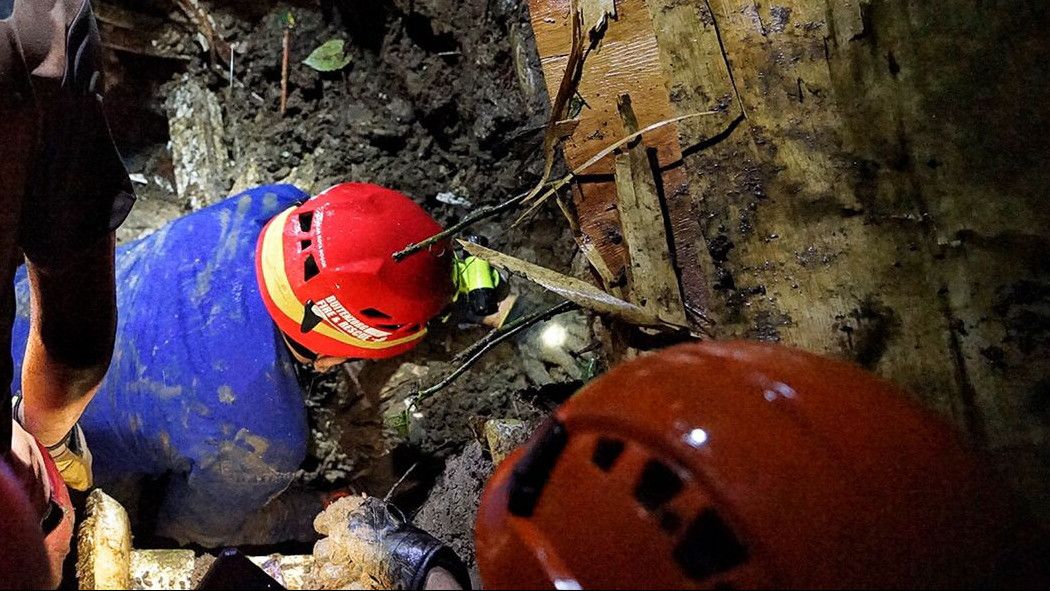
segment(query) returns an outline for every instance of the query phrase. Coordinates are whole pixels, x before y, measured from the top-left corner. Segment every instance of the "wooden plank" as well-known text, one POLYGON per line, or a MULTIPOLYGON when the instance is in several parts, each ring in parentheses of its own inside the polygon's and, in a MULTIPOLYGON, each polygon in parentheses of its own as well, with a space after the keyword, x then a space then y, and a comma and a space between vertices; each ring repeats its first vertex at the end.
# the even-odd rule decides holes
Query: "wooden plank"
POLYGON ((981 12, 918 1, 799 0, 774 4, 745 0, 647 0, 675 114, 724 108, 726 119, 701 118, 678 125, 693 202, 715 265, 712 308, 723 337, 768 338, 855 361, 902 385, 990 450, 1050 523, 1046 456, 1050 445, 1050 329, 1050 317, 1049 208, 1045 207, 1045 188, 1050 182, 1050 134, 1033 133, 1050 125, 1042 106, 1050 99, 1050 86, 1043 81, 1039 49, 1048 42, 1045 8, 981 12))
MULTIPOLYGON (((615 108, 619 94, 631 93, 638 122, 641 127, 671 118, 673 112, 648 9, 644 0, 618 0, 616 4, 616 18, 608 23, 600 48, 588 56, 578 91, 585 105, 577 116, 580 122, 575 132, 564 145, 564 155, 570 167, 578 166, 603 147, 626 135, 615 108)), ((658 162, 663 172, 660 179, 671 221, 676 266, 681 277, 686 302, 697 309, 707 309, 708 288, 703 259, 706 254, 690 198, 686 172, 681 165, 682 153, 678 142, 676 125, 670 125, 646 135, 645 144, 655 149, 658 162)), ((625 276, 629 259, 616 206, 616 184, 613 177, 615 167, 614 156, 609 156, 589 170, 574 194, 574 207, 583 239, 599 252, 613 277, 625 276)), ((530 14, 549 94, 555 97, 564 69, 571 42, 570 2, 566 0, 530 0, 530 14)))
MULTIPOLYGON (((666 230, 667 224, 649 159, 645 146, 639 142, 615 158, 616 171, 615 175, 618 194, 617 208, 619 212, 625 243, 628 247, 630 264, 628 286, 629 300, 649 310, 667 321, 684 326, 688 323, 676 273, 671 258, 671 248, 666 230)), ((638 123, 634 115, 629 94, 620 96, 619 106, 626 131, 633 134, 638 130, 638 123)))
MULTIPOLYGON (((931 406, 965 427, 966 419, 951 358, 948 321, 943 312, 924 235, 919 228, 898 222, 872 225, 855 190, 862 172, 844 156, 843 120, 835 102, 825 46, 827 6, 822 2, 795 2, 787 10, 743 0, 712 1, 713 12, 704 1, 649 0, 665 65, 672 71, 672 93, 678 113, 721 106, 728 113, 725 121, 699 121, 682 131, 683 145, 693 146, 687 159, 697 207, 717 263, 719 301, 714 305, 723 336, 776 339, 819 352, 852 359, 904 385, 931 406)), ((915 211, 903 206, 895 212, 899 220, 915 211)))

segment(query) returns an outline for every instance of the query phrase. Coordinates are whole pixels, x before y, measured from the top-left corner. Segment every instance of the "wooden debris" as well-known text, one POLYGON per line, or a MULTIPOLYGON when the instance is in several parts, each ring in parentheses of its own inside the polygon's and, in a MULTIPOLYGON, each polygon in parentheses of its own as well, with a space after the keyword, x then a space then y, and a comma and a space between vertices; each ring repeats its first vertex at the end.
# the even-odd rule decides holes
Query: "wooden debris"
POLYGON ((221 64, 228 64, 232 57, 232 50, 229 44, 224 41, 218 32, 217 26, 211 16, 202 6, 199 0, 174 0, 175 4, 185 13, 198 29, 201 35, 205 39, 210 50, 221 64))
POLYGON ((180 198, 188 201, 195 210, 215 203, 225 198, 228 191, 230 162, 224 139, 225 130, 218 98, 197 80, 185 75, 180 84, 165 103, 168 115, 171 149, 177 192, 180 198))
POLYGON ((464 241, 459 241, 464 249, 496 266, 521 275, 570 301, 596 312, 612 315, 633 324, 645 326, 656 326, 671 324, 646 309, 615 297, 587 282, 482 246, 464 241))
POLYGON ((124 29, 145 31, 158 29, 165 23, 162 19, 122 7, 109 2, 94 2, 92 7, 97 20, 101 24, 105 24, 124 29))
POLYGON ((187 62, 193 60, 192 56, 174 51, 160 48, 153 41, 157 38, 150 33, 137 30, 123 29, 110 26, 103 23, 101 27, 103 39, 103 46, 111 50, 138 55, 187 62))
MULTIPOLYGON (((399 260, 434 244, 441 240, 454 236, 464 229, 480 221, 517 207, 528 199, 533 197, 533 205, 519 217, 516 223, 520 222, 574 179, 627 143, 643 135, 685 120, 719 113, 712 111, 706 111, 683 115, 651 124, 604 147, 564 177, 545 184, 546 189, 539 193, 530 192, 520 194, 494 206, 480 208, 465 217, 459 222, 424 240, 410 245, 393 255, 394 260, 399 260)), ((579 245, 585 254, 589 252, 585 245, 588 237, 584 236, 579 245)), ((594 267, 599 270, 609 268, 593 260, 594 267)), ((566 212, 570 224, 575 229, 574 220, 566 212)), ((611 270, 607 275, 612 276, 611 270)))
POLYGON ((77 547, 78 555, 76 569, 79 588, 83 590, 126 589, 131 588, 131 530, 128 515, 119 503, 100 489, 96 489, 89 495, 86 505, 86 516, 78 531, 77 547))
MULTIPOLYGON (((616 97, 628 91, 634 100, 634 110, 641 126, 673 119, 677 113, 671 102, 668 82, 661 67, 661 54, 646 0, 618 0, 615 4, 615 21, 607 20, 601 50, 588 55, 586 71, 574 89, 587 104, 578 115, 580 122, 574 134, 564 143, 563 152, 569 166, 575 168, 593 156, 610 138, 625 136, 617 112, 616 97)), ((703 258, 709 258, 692 207, 692 200, 678 136, 678 125, 671 124, 654 131, 646 142, 656 151, 671 229, 671 235, 682 280, 684 302, 705 315, 709 306, 708 281, 702 270, 711 267, 703 258)), ((611 276, 620 277, 629 263, 628 247, 619 239, 621 228, 616 203, 615 158, 605 157, 588 170, 589 177, 578 183, 578 190, 573 193, 574 210, 580 233, 576 240, 600 255, 611 276)), ((530 16, 550 96, 555 98, 561 91, 558 84, 576 40, 570 22, 572 10, 566 11, 566 3, 549 0, 529 0, 530 16)))
MULTIPOLYGON (((629 251, 628 284, 628 299, 665 320, 680 325, 688 324, 666 230, 667 223, 645 145, 639 141, 617 156, 615 174, 618 197, 617 203, 624 239, 629 251)), ((626 130, 631 133, 637 132, 638 124, 628 94, 622 94, 619 101, 620 114, 626 130)))
POLYGON ((484 423, 484 432, 489 449, 493 464, 497 466, 518 447, 526 441, 531 433, 530 425, 524 421, 513 419, 490 419, 484 423))
POLYGON ((100 29, 102 42, 105 47, 117 51, 139 55, 182 61, 190 61, 193 57, 168 46, 178 46, 177 40, 184 35, 181 28, 159 18, 123 8, 109 3, 95 3, 94 8, 100 29))

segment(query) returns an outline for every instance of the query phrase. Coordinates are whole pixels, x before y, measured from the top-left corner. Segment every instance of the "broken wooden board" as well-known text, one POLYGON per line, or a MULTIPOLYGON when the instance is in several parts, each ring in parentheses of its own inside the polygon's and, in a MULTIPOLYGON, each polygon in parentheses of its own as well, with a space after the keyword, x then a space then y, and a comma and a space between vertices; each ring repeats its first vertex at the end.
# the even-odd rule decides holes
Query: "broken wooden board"
POLYGON ((189 61, 194 57, 178 51, 176 41, 184 35, 181 29, 170 22, 163 19, 131 10, 106 2, 97 2, 92 6, 95 10, 103 45, 107 48, 134 54, 181 61, 189 61))
POLYGON ((843 118, 835 103, 825 50, 824 2, 803 2, 787 11, 742 0, 711 2, 700 0, 687 3, 651 0, 653 15, 669 9, 676 17, 659 20, 657 34, 667 60, 675 67, 676 108, 682 112, 711 107, 716 100, 737 114, 734 79, 746 117, 724 130, 715 143, 707 121, 684 131, 685 143, 699 145, 688 159, 700 213, 708 218, 708 243, 715 246, 720 276, 727 278, 718 313, 723 335, 782 340, 813 351, 849 357, 912 389, 928 404, 961 423, 964 419, 957 400, 944 319, 927 255, 912 247, 924 241, 917 227, 875 225, 859 213, 864 209, 852 185, 842 136, 843 118), (732 76, 719 48, 724 46, 732 76))
MULTIPOLYGON (((629 254, 628 291, 630 301, 652 311, 661 318, 670 319, 683 326, 688 324, 677 275, 672 262, 671 247, 666 230, 667 222, 657 189, 650 161, 644 145, 639 141, 616 157, 617 208, 629 254)), ((638 131, 638 123, 632 108, 630 96, 624 93, 619 99, 619 108, 625 129, 629 134, 638 131)))
MULTIPOLYGON (((571 169, 577 167, 605 146, 626 134, 617 114, 616 102, 619 95, 629 91, 634 99, 637 118, 641 127, 671 118, 674 114, 649 14, 644 0, 620 0, 615 3, 615 20, 609 19, 599 48, 588 54, 577 90, 583 106, 579 114, 569 113, 580 120, 577 129, 564 145, 564 155, 571 169)), ((703 271, 708 266, 702 259, 707 257, 697 220, 694 215, 675 125, 669 125, 646 136, 645 143, 654 149, 662 172, 660 181, 669 214, 677 270, 680 276, 686 305, 705 311, 708 305, 708 283, 703 271)), ((574 208, 580 234, 577 240, 595 249, 602 257, 612 277, 624 276, 629 260, 616 207, 615 165, 613 156, 609 156, 587 172, 573 192, 574 208)), ((550 97, 557 95, 572 42, 570 3, 566 0, 529 0, 530 15, 550 97)))

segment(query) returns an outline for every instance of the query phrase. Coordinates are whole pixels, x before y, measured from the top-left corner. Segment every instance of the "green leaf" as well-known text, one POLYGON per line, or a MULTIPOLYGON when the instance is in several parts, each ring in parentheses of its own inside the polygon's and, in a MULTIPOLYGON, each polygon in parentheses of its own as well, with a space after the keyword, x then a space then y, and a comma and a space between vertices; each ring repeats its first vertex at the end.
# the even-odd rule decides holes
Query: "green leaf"
POLYGON ((345 42, 341 39, 333 39, 326 42, 312 52, 308 58, 303 61, 304 64, 320 72, 330 72, 340 70, 344 68, 349 64, 351 60, 350 56, 344 53, 345 42))

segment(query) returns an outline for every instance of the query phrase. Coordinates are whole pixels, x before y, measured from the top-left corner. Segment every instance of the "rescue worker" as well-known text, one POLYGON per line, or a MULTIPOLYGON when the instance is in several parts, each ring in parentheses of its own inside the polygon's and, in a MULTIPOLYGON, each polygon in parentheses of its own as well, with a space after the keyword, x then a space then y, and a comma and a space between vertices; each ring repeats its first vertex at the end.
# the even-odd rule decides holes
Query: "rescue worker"
MULTIPOLYGON (((5 544, 0 556, 0 587, 57 587, 72 532, 73 513, 66 486, 82 490, 90 485, 90 459, 76 421, 92 397, 107 368, 112 349, 115 320, 113 263, 114 231, 128 214, 134 200, 128 176, 116 151, 102 110, 101 43, 88 0, 0 0, 0 344, 8 351, 15 306, 12 278, 18 265, 26 261, 27 290, 33 292, 18 356, 25 402, 12 414, 10 395, 4 393, 0 421, 0 528, 5 544)), ((10 386, 13 370, 10 357, 0 355, 0 384, 10 386)))
MULTIPOLYGON (((121 311, 112 366, 81 422, 95 459, 95 473, 102 486, 134 479, 166 479, 151 485, 151 494, 162 491, 156 534, 213 548, 235 538, 246 520, 289 486, 306 457, 308 437, 306 407, 294 361, 325 370, 351 358, 383 358, 414 348, 425 335, 427 322, 449 304, 453 296, 452 253, 446 242, 397 262, 390 255, 409 244, 440 231, 440 226, 418 205, 401 193, 374 185, 347 183, 332 188, 313 198, 290 184, 259 187, 178 219, 145 238, 121 247, 116 254, 117 300, 121 311)), ((18 283, 19 311, 14 330, 16 355, 30 328, 26 301, 29 291, 24 279, 18 283)))
MULTIPOLYGON (((590 383, 554 413, 533 437, 500 465, 486 486, 477 518, 476 545, 481 581, 489 589, 693 588, 1042 588, 1047 580, 1046 542, 986 468, 961 444, 956 433, 893 386, 852 365, 766 343, 705 343, 675 347, 624 363, 590 383)), ((433 538, 405 523, 377 499, 369 499, 347 518, 356 540, 371 540, 379 558, 370 564, 369 575, 393 588, 466 588, 465 572, 433 538)))

